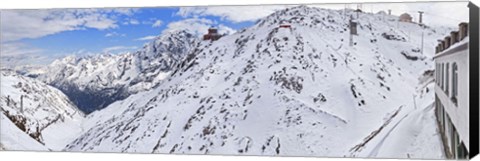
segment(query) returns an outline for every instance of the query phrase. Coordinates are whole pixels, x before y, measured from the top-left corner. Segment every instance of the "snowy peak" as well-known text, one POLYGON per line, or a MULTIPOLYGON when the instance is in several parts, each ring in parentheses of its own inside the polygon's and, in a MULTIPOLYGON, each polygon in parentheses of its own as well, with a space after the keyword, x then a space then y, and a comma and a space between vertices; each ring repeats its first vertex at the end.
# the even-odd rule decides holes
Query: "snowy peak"
MULTIPOLYGON (((132 95, 124 100, 115 102, 102 110, 92 113, 85 127, 88 131, 67 146, 67 150, 86 151, 160 153, 267 155, 336 156, 366 156, 363 147, 355 148, 359 143, 384 124, 389 125, 390 120, 398 121, 400 115, 405 115, 407 111, 414 109, 414 102, 404 101, 413 94, 417 94, 418 79, 424 72, 432 67, 430 59, 434 52, 429 48, 425 48, 423 52, 419 52, 422 31, 425 35, 425 44, 436 44, 436 39, 444 34, 434 29, 424 29, 416 24, 402 23, 396 28, 397 22, 374 14, 360 13, 358 20, 358 35, 354 35, 351 45, 347 16, 340 11, 329 10, 300 6, 279 11, 259 21, 256 25, 231 35, 225 36, 216 41, 203 41, 189 51, 182 61, 161 84, 150 90, 132 95), (108 122, 109 124, 97 124, 97 122, 108 122), (116 129, 127 129, 122 132, 116 129)), ((429 103, 430 96, 414 97, 418 102, 429 103)), ((354 14, 350 10, 347 14, 354 14)))
POLYGON ((315 8, 302 5, 303 6, 294 7, 278 11, 274 13, 259 21, 256 25, 259 27, 266 25, 271 25, 292 24, 303 24, 303 25, 307 24, 311 27, 319 23, 325 24, 329 24, 333 23, 338 24, 348 24, 343 21, 339 21, 335 22, 333 18, 345 18, 341 15, 343 11, 337 10, 332 10, 315 8))
POLYGON ((193 48, 198 42, 197 38, 185 31, 168 32, 158 37, 153 41, 147 44, 141 49, 135 52, 121 54, 117 55, 105 54, 83 57, 70 56, 56 61, 49 65, 49 72, 39 76, 40 79, 60 89, 84 112, 89 113, 95 110, 100 109, 117 100, 123 99, 132 94, 150 89, 156 86, 164 79, 168 76, 170 71, 177 63, 183 59, 187 52, 193 48))
MULTIPOLYGON (((155 38, 154 41, 150 42, 145 45, 141 51, 141 52, 153 54, 160 55, 164 52, 177 53, 182 53, 181 50, 186 50, 185 47, 189 48, 188 47, 188 44, 193 43, 195 40, 195 36, 190 33, 184 30, 178 30, 180 31, 168 32, 155 38)), ((154 55, 149 55, 152 56, 156 56, 154 55)))
POLYGON ((185 54, 195 45, 198 41, 195 36, 188 32, 184 30, 179 30, 181 31, 169 32, 156 38, 151 42, 147 44, 139 51, 135 53, 140 59, 143 59, 141 66, 142 69, 155 68, 160 68, 160 70, 167 71, 171 69, 173 65, 183 59, 185 54))

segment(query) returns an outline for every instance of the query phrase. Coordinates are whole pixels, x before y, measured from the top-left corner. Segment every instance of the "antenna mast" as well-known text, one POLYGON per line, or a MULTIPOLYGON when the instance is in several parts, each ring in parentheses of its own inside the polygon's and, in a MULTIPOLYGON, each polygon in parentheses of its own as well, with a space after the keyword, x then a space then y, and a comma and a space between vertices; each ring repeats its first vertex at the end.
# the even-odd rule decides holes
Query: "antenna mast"
POLYGON ((362 10, 362 4, 357 4, 357 10, 356 11, 357 15, 357 19, 359 19, 359 12, 363 11, 362 10))
POLYGON ((419 15, 419 24, 421 25, 424 23, 422 22, 423 14, 425 12, 422 11, 418 11, 419 15))

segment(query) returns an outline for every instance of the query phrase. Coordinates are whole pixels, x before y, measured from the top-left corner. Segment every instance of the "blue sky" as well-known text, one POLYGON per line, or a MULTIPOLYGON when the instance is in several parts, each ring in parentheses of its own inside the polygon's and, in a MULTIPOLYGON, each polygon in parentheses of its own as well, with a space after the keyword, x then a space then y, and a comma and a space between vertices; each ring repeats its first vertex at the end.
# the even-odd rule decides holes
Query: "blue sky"
MULTIPOLYGON (((52 34, 46 34, 39 37, 30 37, 14 39, 14 44, 20 44, 29 48, 41 50, 36 54, 41 54, 45 56, 60 57, 65 55, 76 54, 82 55, 108 52, 111 53, 116 53, 128 51, 133 51, 149 41, 155 36, 159 35, 168 28, 168 24, 181 21, 187 19, 192 18, 192 16, 184 16, 177 14, 180 8, 144 8, 140 9, 132 9, 131 14, 117 14, 116 12, 108 13, 104 15, 116 21, 115 26, 106 28, 80 26, 80 29, 62 31, 52 34)), ((254 21, 250 20, 239 22, 233 22, 219 16, 204 15, 206 16, 197 16, 193 19, 206 19, 212 21, 211 23, 205 23, 205 25, 216 26, 221 25, 226 26, 233 30, 237 30, 252 25, 254 21)), ((32 10, 31 12, 36 12, 32 10)))
POLYGON ((241 28, 251 26, 258 17, 247 19, 243 19, 239 21, 231 19, 224 15, 200 14, 192 15, 190 12, 201 8, 188 8, 165 7, 161 8, 133 8, 111 9, 98 9, 86 10, 82 9, 52 10, 12 10, 2 11, 2 63, 7 64, 19 65, 28 64, 45 64, 49 63, 55 59, 70 55, 89 55, 103 53, 110 53, 115 54, 130 51, 134 51, 165 31, 177 29, 188 29, 200 36, 211 26, 219 28, 220 32, 230 34, 241 28), (4 24, 18 24, 16 25, 3 25, 4 24), (186 12, 179 12, 189 10, 186 12))
MULTIPOLYGON (((115 54, 130 51, 134 51, 164 32, 179 29, 187 29, 201 37, 211 25, 219 28, 220 32, 228 34, 245 27, 253 25, 255 21, 274 12, 292 6, 278 5, 267 5, 263 6, 225 6, 203 7, 174 7, 152 8, 116 8, 84 9, 16 10, 1 10, 1 61, 3 65, 11 66, 29 64, 47 64, 58 58, 70 55, 89 55, 103 53, 110 53, 115 54)), ((466 7, 467 2, 445 2, 443 3, 399 3, 367 4, 363 5, 364 10, 375 12, 382 10, 392 9, 392 13, 398 15, 406 12, 415 15, 418 10, 425 11, 425 22, 434 25, 446 25, 455 26, 458 22, 468 20, 468 11, 466 7)), ((357 5, 331 4, 327 5, 310 5, 316 7, 334 9, 342 9, 346 7, 353 8, 357 5)))
POLYGON ((133 16, 121 15, 118 18, 118 27, 101 30, 94 28, 89 28, 82 30, 67 31, 57 34, 50 35, 36 39, 27 39, 22 41, 34 47, 42 48, 46 50, 46 52, 61 53, 71 53, 83 50, 86 52, 102 52, 103 49, 108 47, 120 45, 125 46, 140 46, 145 41, 136 41, 133 39, 150 35, 158 35, 165 27, 165 23, 178 20, 182 17, 178 16, 172 16, 178 9, 171 8, 155 9, 142 9, 135 12, 133 16), (152 26, 157 20, 161 20, 162 24, 158 27, 152 26))
MULTIPOLYGON (((104 30, 100 30, 93 28, 89 28, 82 30, 67 31, 59 34, 50 35, 36 39, 26 39, 21 41, 36 48, 43 48, 48 53, 52 53, 65 54, 79 52, 79 51, 97 53, 103 52, 110 47, 124 46, 126 50, 132 50, 136 47, 140 47, 151 39, 140 39, 150 36, 156 36, 161 34, 161 32, 167 28, 167 24, 185 19, 183 17, 176 14, 179 9, 177 8, 146 8, 146 9, 137 9, 134 14, 129 16, 125 15, 118 16, 119 22, 118 27, 104 30)), ((219 24, 225 25, 235 30, 252 25, 253 21, 237 22, 232 22, 217 16, 202 16, 198 18, 204 18, 215 21, 219 24)), ((211 26, 216 26, 215 24, 211 26)))

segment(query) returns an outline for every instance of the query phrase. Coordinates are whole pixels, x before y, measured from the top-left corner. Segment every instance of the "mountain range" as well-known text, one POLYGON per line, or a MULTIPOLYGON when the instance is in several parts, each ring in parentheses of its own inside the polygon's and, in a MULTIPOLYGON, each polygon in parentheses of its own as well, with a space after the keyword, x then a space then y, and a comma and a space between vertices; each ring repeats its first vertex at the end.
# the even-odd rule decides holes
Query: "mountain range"
MULTIPOLYGON (((442 158, 440 138, 431 126, 433 121, 433 54, 437 39, 449 33, 447 28, 429 26, 397 21, 399 17, 382 13, 358 13, 353 10, 333 10, 304 6, 298 6, 278 11, 258 21, 255 25, 214 41, 203 41, 188 31, 181 30, 161 35, 138 51, 116 55, 101 55, 86 57, 68 57, 56 61, 48 66, 49 71, 37 74, 22 73, 36 78, 26 78, 12 74, 2 77, 2 98, 12 90, 3 91, 4 79, 34 80, 48 89, 56 87, 70 99, 64 99, 63 109, 78 111, 72 121, 64 121, 64 125, 78 125, 80 129, 60 141, 64 151, 158 153, 192 154, 259 155, 345 157, 393 157, 442 158), (414 123, 419 124, 406 135, 394 135, 395 128, 414 123), (406 145, 396 152, 382 148, 403 139, 406 145), (349 19, 357 23, 358 34, 350 36, 349 19), (419 144, 419 137, 425 141, 419 144)), ((47 140, 36 140, 41 144, 50 147, 47 140)), ((9 107, 5 110, 2 104, 2 111, 19 111, 9 107)), ((44 118, 30 117, 40 122, 44 118)), ((64 130, 61 123, 56 130, 64 130)), ((53 98, 66 98, 59 94, 53 98)), ((42 126, 30 125, 33 129, 42 126)), ((57 116, 58 112, 47 115, 57 116)), ((15 85, 4 84, 10 88, 15 85)))

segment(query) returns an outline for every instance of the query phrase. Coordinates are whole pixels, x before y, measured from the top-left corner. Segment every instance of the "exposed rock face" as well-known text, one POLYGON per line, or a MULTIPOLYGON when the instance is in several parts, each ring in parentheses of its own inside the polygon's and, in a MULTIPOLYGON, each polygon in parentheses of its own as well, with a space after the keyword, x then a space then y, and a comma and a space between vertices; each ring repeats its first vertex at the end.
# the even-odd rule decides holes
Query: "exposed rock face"
POLYGON ((62 91, 83 111, 87 114, 105 107, 115 101, 123 99, 133 94, 150 89, 158 85, 164 79, 168 76, 172 69, 180 60, 184 59, 185 55, 197 44, 197 38, 193 35, 185 31, 176 31, 159 36, 152 42, 147 44, 141 49, 135 52, 116 55, 104 54, 95 56, 83 57, 78 57, 72 56, 53 62, 48 68, 49 71, 39 75, 38 78, 53 86, 57 87, 62 91))

